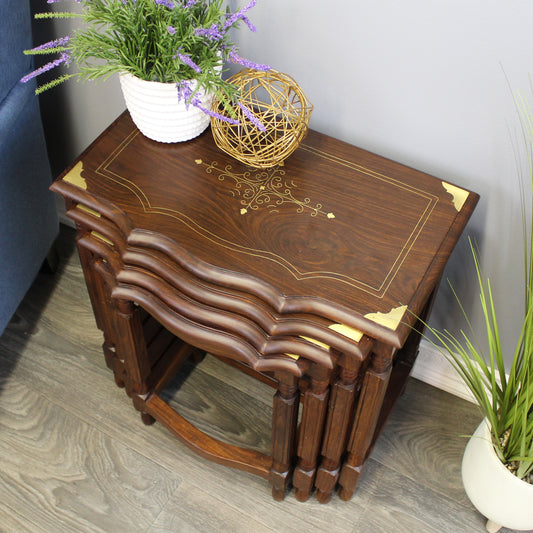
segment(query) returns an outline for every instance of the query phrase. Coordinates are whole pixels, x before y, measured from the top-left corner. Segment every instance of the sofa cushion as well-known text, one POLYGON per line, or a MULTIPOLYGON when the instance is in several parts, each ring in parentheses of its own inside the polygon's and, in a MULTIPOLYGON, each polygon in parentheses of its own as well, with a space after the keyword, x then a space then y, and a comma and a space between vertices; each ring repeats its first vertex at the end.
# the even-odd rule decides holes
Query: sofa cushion
POLYGON ((23 85, 19 80, 32 69, 32 57, 23 55, 23 50, 32 47, 31 20, 29 0, 1 0, 0 5, 0 59, 1 63, 0 90, 0 335, 4 329, 35 277, 58 231, 58 221, 53 194, 48 189, 51 182, 51 176, 39 109, 39 102, 34 93, 35 80, 23 85))
POLYGON ((2 132, 4 124, 0 116, 0 131, 4 141, 0 145, 0 335, 33 281, 58 231, 58 219, 53 195, 48 188, 51 182, 51 176, 40 118, 38 100, 31 90, 26 89, 16 93, 17 108, 20 105, 20 113, 13 112, 14 118, 6 134, 2 132))
POLYGON ((1 66, 0 87, 0 103, 4 100, 13 87, 19 82, 20 78, 29 72, 32 68, 32 58, 23 54, 24 49, 32 48, 31 17, 29 0, 1 0, 0 5, 0 62, 1 66))

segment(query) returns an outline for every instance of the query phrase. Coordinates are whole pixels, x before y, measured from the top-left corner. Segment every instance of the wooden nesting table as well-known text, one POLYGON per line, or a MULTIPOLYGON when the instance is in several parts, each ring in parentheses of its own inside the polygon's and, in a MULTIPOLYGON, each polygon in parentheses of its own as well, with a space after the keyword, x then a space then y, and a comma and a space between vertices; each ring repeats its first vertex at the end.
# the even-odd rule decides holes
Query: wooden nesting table
POLYGON ((275 498, 280 500, 292 485, 299 500, 305 501, 314 489, 320 502, 327 502, 337 486, 342 500, 351 498, 363 465, 391 409, 404 386, 418 351, 417 317, 426 319, 446 261, 478 201, 476 194, 313 131, 283 166, 264 171, 246 167, 217 150, 209 131, 190 142, 166 145, 147 140, 135 127, 125 112, 105 131, 51 187, 65 197, 68 216, 76 222, 78 247, 97 324, 103 333, 106 362, 148 424, 157 419, 187 445, 209 459, 268 478, 275 498), (275 387, 270 455, 220 442, 198 430, 162 399, 161 392, 186 359, 202 351, 214 355, 275 387))

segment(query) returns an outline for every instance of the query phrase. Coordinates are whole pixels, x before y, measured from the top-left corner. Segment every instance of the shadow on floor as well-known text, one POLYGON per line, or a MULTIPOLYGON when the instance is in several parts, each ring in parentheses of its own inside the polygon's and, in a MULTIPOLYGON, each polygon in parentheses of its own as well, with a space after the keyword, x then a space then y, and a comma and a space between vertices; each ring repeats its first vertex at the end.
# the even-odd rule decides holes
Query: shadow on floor
POLYGON ((40 317, 50 297, 57 285, 62 275, 68 260, 75 251, 75 229, 62 225, 55 243, 58 259, 57 264, 54 271, 43 267, 37 276, 0 338, 0 394, 2 391, 3 383, 11 374, 28 341, 37 330, 40 317))

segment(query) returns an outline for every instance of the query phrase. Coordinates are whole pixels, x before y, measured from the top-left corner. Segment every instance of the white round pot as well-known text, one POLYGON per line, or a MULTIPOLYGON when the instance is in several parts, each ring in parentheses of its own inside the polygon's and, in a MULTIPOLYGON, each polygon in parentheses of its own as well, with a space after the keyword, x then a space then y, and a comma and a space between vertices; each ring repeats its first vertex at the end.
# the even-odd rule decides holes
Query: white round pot
POLYGON ((463 458, 462 467, 462 479, 465 490, 473 505, 488 519, 487 530, 495 533, 501 526, 515 530, 533 530, 533 485, 521 480, 509 471, 498 458, 494 449, 491 439, 488 422, 484 419, 467 444, 463 458))
MULTIPOLYGON (((192 105, 187 106, 184 101, 178 102, 176 83, 164 83, 142 80, 130 74, 126 73, 119 76, 125 102, 132 119, 143 135, 156 141, 167 143, 187 141, 200 135, 208 126, 210 122, 210 117, 200 110, 192 105)), ((211 105, 213 97, 200 91, 197 93, 202 102, 202 106, 209 109, 211 105)))

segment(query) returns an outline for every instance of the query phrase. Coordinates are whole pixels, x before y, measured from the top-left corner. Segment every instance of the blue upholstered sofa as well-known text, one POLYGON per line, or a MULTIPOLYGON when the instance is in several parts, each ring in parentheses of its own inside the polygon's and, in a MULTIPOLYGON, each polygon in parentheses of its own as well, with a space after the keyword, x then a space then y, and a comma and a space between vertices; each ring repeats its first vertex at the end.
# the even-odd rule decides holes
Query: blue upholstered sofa
POLYGON ((30 0, 0 0, 0 7, 0 319, 0 336, 37 274, 58 232, 58 221, 53 194, 47 189, 52 181, 40 115, 38 98, 34 94, 34 85, 19 83, 20 78, 32 69, 31 57, 23 55, 22 50, 32 47, 30 0))

